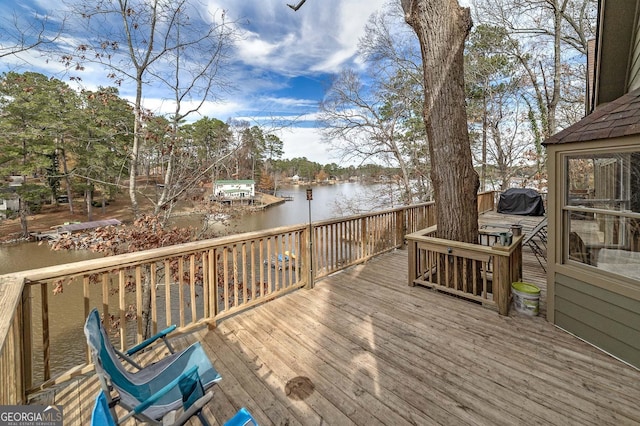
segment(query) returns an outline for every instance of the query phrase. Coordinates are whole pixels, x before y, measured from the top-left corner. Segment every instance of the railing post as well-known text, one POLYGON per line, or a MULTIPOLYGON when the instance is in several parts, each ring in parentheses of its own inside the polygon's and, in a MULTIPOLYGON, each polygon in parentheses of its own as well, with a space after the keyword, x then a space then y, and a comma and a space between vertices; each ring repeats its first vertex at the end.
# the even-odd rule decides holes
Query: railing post
POLYGON ((307 249, 306 251, 308 264, 308 282, 306 288, 309 289, 313 289, 314 285, 314 276, 313 253, 313 226, 311 214, 311 202, 313 199, 313 192, 310 187, 306 189, 306 198, 308 202, 308 220, 309 218, 308 235, 306 240, 308 243, 307 249))
MULTIPOLYGON (((21 316, 15 318, 21 320, 22 324, 22 335, 19 337, 21 342, 22 356, 21 367, 22 365, 22 393, 21 398, 26 399, 24 394, 26 390, 32 388, 33 383, 32 348, 32 320, 31 285, 25 283, 23 287, 21 306, 21 316)), ((18 326, 14 323, 14 327, 18 326)))
POLYGON ((362 244, 362 258, 365 258, 368 254, 368 233, 367 222, 367 218, 366 216, 361 218, 361 232, 362 240, 361 238, 362 244))
POLYGON ((395 212, 396 228, 396 243, 397 247, 402 249, 406 248, 405 233, 406 235, 407 227, 405 221, 405 209, 401 209, 395 212))
MULTIPOLYGON (((218 267, 218 260, 217 262, 218 250, 216 249, 211 249, 209 256, 209 266, 210 274, 209 272, 210 289, 209 293, 210 297, 210 317, 214 319, 216 318, 219 312, 219 298, 218 275, 219 274, 218 267)), ((261 287, 261 295, 264 290, 261 287)))
POLYGON ((304 245, 304 257, 305 255, 304 263, 306 271, 307 277, 307 283, 305 286, 306 289, 313 289, 314 285, 314 279, 313 256, 313 227, 310 222, 309 225, 303 232, 302 242, 304 245))
POLYGON ((494 256, 495 271, 494 272, 494 280, 493 284, 495 288, 493 289, 494 293, 498 291, 497 299, 498 311, 500 315, 508 315, 509 307, 510 285, 510 277, 509 270, 510 258, 498 255, 494 256))
POLYGON ((50 341, 49 318, 48 290, 48 286, 45 281, 41 286, 41 302, 42 324, 42 333, 43 355, 44 381, 51 379, 50 358, 50 341))
POLYGON ((23 318, 23 313, 21 301, 19 301, 14 312, 7 314, 9 326, 6 330, 6 334, 2 338, 0 342, 0 405, 13 405, 26 403, 26 388, 25 373, 22 342, 24 341, 21 322, 23 318))
POLYGON ((408 285, 412 287, 415 286, 414 280, 417 278, 417 256, 419 252, 418 247, 418 243, 413 240, 409 240, 408 243, 408 285))

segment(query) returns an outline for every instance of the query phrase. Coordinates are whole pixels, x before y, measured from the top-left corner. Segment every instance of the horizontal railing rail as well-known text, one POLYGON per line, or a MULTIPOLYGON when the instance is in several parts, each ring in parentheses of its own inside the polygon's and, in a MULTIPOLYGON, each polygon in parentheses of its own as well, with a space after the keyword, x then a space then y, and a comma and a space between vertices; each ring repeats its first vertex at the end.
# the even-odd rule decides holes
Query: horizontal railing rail
MULTIPOLYGON (((83 322, 92 307, 98 308, 116 346, 125 348, 141 341, 146 335, 170 324, 178 324, 178 332, 185 332, 217 321, 305 286, 312 288, 314 280, 367 260, 374 256, 404 246, 406 234, 435 224, 434 202, 379 212, 241 234, 32 270, 0 277, 0 378, 0 404, 25 403, 29 395, 86 372, 92 368, 82 333, 83 322), (59 324, 62 317, 75 325, 67 329, 59 324)), ((479 207, 488 205, 481 198, 494 198, 486 193, 479 195, 479 207)))

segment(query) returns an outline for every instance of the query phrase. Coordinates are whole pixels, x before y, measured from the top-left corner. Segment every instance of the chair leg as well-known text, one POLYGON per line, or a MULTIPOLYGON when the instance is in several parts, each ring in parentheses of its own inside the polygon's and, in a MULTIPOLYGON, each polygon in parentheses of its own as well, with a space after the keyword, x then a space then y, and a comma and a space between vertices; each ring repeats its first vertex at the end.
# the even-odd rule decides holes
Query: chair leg
POLYGON ((200 420, 203 426, 210 426, 209 422, 207 420, 203 414, 202 411, 199 411, 197 414, 197 416, 200 420))

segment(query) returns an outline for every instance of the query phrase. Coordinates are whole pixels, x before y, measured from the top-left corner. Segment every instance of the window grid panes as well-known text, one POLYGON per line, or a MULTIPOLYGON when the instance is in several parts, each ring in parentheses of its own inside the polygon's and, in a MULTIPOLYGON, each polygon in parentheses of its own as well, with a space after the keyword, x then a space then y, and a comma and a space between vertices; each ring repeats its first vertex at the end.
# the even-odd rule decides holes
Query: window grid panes
POLYGON ((565 155, 565 186, 563 208, 564 262, 577 262, 609 272, 625 276, 640 281, 640 151, 611 153, 595 153, 588 155, 565 155))

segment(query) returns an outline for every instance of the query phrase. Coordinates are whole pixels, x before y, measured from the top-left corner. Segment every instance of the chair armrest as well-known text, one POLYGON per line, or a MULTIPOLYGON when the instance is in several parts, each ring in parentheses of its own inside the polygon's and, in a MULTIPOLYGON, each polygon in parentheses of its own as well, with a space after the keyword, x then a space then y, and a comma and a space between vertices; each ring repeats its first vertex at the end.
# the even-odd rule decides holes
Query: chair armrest
POLYGON ((161 398, 178 385, 180 381, 189 376, 193 374, 198 368, 197 366, 193 366, 170 382, 158 391, 136 406, 128 413, 119 420, 119 423, 123 423, 128 418, 141 413, 147 409, 155 403, 161 398))
POLYGON ((202 409, 213 397, 213 391, 209 391, 206 393, 196 401, 186 410, 174 421, 173 426, 181 426, 185 424, 192 416, 199 413, 202 409))
POLYGON ((126 355, 130 356, 142 350, 159 339, 163 339, 164 342, 172 353, 174 352, 172 347, 166 339, 167 335, 176 329, 176 325, 174 324, 159 332, 153 336, 134 346, 126 351, 126 355))

